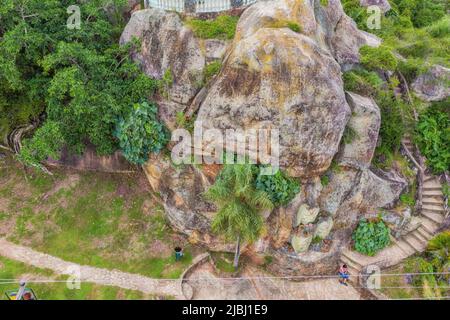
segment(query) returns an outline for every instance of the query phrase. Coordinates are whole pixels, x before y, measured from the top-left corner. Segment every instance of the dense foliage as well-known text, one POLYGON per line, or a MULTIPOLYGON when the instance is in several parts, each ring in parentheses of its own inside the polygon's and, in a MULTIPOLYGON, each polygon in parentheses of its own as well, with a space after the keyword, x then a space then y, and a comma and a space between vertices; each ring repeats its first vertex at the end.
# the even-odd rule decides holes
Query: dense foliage
POLYGON ((354 233, 352 237, 354 241, 354 249, 358 252, 365 255, 369 256, 373 256, 379 251, 386 247, 390 244, 390 233, 388 228, 383 221, 372 221, 362 220, 359 224, 354 233))
POLYGON ((264 175, 258 174, 256 181, 256 188, 263 191, 267 193, 272 202, 276 206, 284 206, 288 204, 295 196, 300 190, 300 185, 298 181, 292 178, 288 177, 280 170, 276 174, 272 175, 264 175))
POLYGON ((416 131, 415 139, 421 152, 427 159, 427 163, 435 173, 439 174, 450 168, 450 119, 449 100, 442 104, 434 104, 420 116, 416 131))
POLYGON ((60 151, 63 145, 64 139, 59 127, 58 124, 52 121, 47 121, 43 126, 37 129, 33 137, 24 141, 19 158, 20 161, 24 164, 31 167, 40 167, 40 163, 50 157, 54 159, 59 159, 60 151))
POLYGON ((450 242, 450 231, 445 231, 434 238, 429 242, 427 250, 423 256, 414 258, 407 262, 405 271, 413 274, 410 278, 410 280, 415 287, 421 288, 423 296, 426 298, 439 298, 444 296, 448 296, 448 283, 450 280, 450 276, 448 273, 450 266, 450 258, 449 254, 450 242))
MULTIPOLYGON (((151 94, 156 87, 156 83, 144 75, 130 57, 130 50, 135 44, 119 48, 118 40, 123 27, 121 16, 123 7, 128 3, 124 0, 96 0, 77 3, 81 11, 81 29, 71 29, 65 26, 68 18, 67 9, 74 2, 67 0, 8 0, 0 5, 1 22, 0 27, 0 121, 2 129, 0 133, 4 135, 13 128, 26 123, 44 113, 53 128, 61 133, 64 143, 74 151, 82 152, 86 141, 93 143, 100 154, 112 153, 119 146, 113 134, 117 119, 121 116, 125 116, 140 99, 151 94)), ((34 161, 42 159, 44 147, 21 157, 26 158, 32 154, 39 155, 34 161)), ((43 134, 38 140, 46 138, 43 134)), ((34 144, 27 144, 30 149, 34 144)), ((52 142, 41 142, 48 145, 52 142)))
POLYGON ((139 104, 135 104, 132 112, 128 114, 126 118, 121 118, 117 124, 116 135, 119 141, 120 147, 126 159, 132 163, 139 164, 144 164, 148 159, 149 153, 156 153, 162 150, 169 140, 169 133, 165 126, 157 120, 157 108, 154 104, 150 104, 144 102, 139 104))

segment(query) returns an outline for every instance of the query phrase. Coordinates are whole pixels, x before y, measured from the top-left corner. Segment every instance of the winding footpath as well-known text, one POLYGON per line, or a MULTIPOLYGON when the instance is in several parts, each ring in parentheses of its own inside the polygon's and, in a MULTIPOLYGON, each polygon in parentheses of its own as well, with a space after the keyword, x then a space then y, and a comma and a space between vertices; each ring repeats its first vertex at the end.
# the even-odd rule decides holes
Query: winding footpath
MULTIPOLYGON (((408 234, 400 239, 395 241, 393 245, 381 251, 373 257, 365 256, 349 249, 343 250, 341 258, 341 262, 347 264, 352 275, 359 275, 368 265, 376 265, 382 268, 387 268, 396 265, 405 259, 415 254, 424 252, 429 241, 433 238, 440 228, 445 219, 444 196, 442 192, 442 185, 437 177, 430 175, 425 175, 423 189, 423 204, 422 209, 415 225, 408 234)), ((414 146, 409 137, 404 137, 403 143, 410 153, 413 154, 414 146)))
POLYGON ((171 280, 159 279, 154 279, 140 275, 114 270, 110 270, 88 266, 84 266, 69 262, 63 260, 47 254, 41 253, 27 247, 14 244, 4 239, 0 239, 0 255, 13 260, 19 261, 38 268, 48 269, 59 275, 74 276, 75 271, 80 277, 80 281, 113 286, 131 290, 137 290, 147 294, 158 296, 171 297, 178 299, 183 299, 180 280, 176 279, 171 280))

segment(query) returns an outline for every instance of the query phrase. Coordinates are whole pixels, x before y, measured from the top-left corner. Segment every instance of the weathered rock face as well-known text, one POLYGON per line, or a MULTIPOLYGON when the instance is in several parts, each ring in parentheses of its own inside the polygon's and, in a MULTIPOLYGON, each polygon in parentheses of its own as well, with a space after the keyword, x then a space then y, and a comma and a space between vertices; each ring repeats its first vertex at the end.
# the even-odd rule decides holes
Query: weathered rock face
POLYGON ((450 69, 444 67, 439 65, 432 66, 427 72, 419 76, 413 83, 412 87, 416 95, 421 99, 428 102, 440 101, 444 100, 450 96, 450 69))
POLYGON ((391 6, 388 0, 360 0, 360 5, 364 7, 374 6, 378 6, 384 13, 390 10, 391 8, 391 6))
POLYGON ((173 81, 166 90, 166 96, 160 104, 160 115, 170 126, 177 112, 183 111, 199 91, 203 78, 203 72, 206 62, 205 54, 200 45, 199 41, 194 36, 193 32, 183 24, 179 15, 155 9, 147 9, 134 12, 121 37, 120 43, 124 44, 130 42, 134 36, 141 40, 142 44, 141 52, 135 53, 134 57, 139 63, 143 71, 149 76, 156 79, 162 79, 165 75, 172 77, 173 81))
POLYGON ((355 136, 350 143, 344 143, 336 158, 337 166, 329 175, 329 183, 324 189, 319 200, 320 206, 322 210, 337 217, 339 223, 346 223, 350 226, 355 223, 359 213, 365 212, 392 205, 398 198, 407 185, 406 181, 392 172, 385 172, 379 171, 375 173, 369 169, 377 143, 377 139, 380 126, 380 110, 373 100, 348 92, 347 98, 352 109, 352 117, 348 124, 355 136))
POLYGON ((215 208, 204 201, 201 195, 206 189, 210 182, 207 176, 193 166, 186 166, 174 167, 169 159, 164 159, 163 155, 152 155, 144 169, 153 190, 159 194, 165 209, 166 214, 172 225, 174 227, 181 232, 189 235, 196 231, 204 234, 210 232, 210 220, 207 214, 214 214, 215 208))
POLYGON ((320 175, 328 168, 334 155, 337 151, 343 131, 350 115, 350 111, 343 93, 340 67, 333 58, 324 51, 310 38, 287 29, 273 29, 265 28, 235 44, 222 69, 200 108, 197 120, 201 121, 205 129, 280 129, 280 164, 293 176, 307 177, 320 175))
POLYGON ((373 99, 363 97, 353 93, 347 93, 347 100, 352 111, 352 116, 347 126, 348 139, 351 139, 351 143, 344 144, 343 149, 338 158, 340 164, 361 169, 369 168, 377 145, 379 131, 381 123, 381 118, 380 111, 373 99))

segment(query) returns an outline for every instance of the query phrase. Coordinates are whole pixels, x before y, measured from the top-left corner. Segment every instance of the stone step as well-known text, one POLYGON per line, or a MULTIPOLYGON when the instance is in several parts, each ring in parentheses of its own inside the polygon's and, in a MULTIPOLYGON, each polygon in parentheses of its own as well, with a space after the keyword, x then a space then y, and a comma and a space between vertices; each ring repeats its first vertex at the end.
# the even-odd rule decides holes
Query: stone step
POLYGON ((428 192, 441 192, 442 194, 442 187, 440 186, 434 186, 436 187, 430 186, 424 186, 423 191, 424 189, 424 194, 428 192))
POLYGON ((359 271, 358 272, 358 273, 362 270, 363 266, 357 261, 354 261, 356 260, 348 255, 349 254, 343 253, 341 257, 342 262, 353 268, 359 271))
POLYGON ((345 257, 341 257, 341 264, 346 264, 348 268, 348 270, 350 274, 352 279, 350 280, 355 280, 355 282, 357 282, 357 278, 359 275, 362 269, 363 268, 357 268, 352 262, 348 260, 345 257))
POLYGON ((424 176, 424 182, 432 181, 436 179, 436 177, 434 176, 424 176))
POLYGON ((437 180, 433 179, 433 180, 424 181, 424 189, 435 188, 440 188, 438 189, 442 190, 442 186, 441 185, 437 180))
POLYGON ((420 241, 411 235, 406 235, 408 236, 404 237, 405 242, 409 244, 415 251, 416 252, 422 252, 426 246, 426 241, 425 243, 421 241, 420 241))
POLYGON ((443 196, 442 189, 440 188, 436 190, 432 189, 430 189, 424 190, 423 194, 423 198, 428 197, 436 197, 443 198, 443 196))
POLYGON ((443 199, 440 199, 432 197, 423 197, 423 205, 436 205, 442 207, 443 207, 444 203, 443 199))
POLYGON ((422 210, 433 212, 439 213, 443 213, 445 211, 443 207, 444 206, 438 205, 425 204, 422 206, 422 210))
POLYGON ((417 239, 420 243, 426 243, 424 244, 428 243, 428 239, 419 232, 417 230, 409 234, 412 236, 417 239))
POLYGON ((406 256, 411 256, 412 254, 416 253, 415 249, 404 240, 402 239, 395 242, 395 243, 406 256))
POLYGON ((443 222, 444 218, 443 216, 437 213, 424 210, 422 210, 422 216, 423 216, 430 220, 436 224, 439 225, 443 222))
POLYGON ((438 230, 440 226, 441 225, 437 223, 423 215, 421 217, 422 226, 421 227, 426 230, 427 233, 433 236, 435 234, 436 230, 438 230))
POLYGON ((431 239, 433 235, 430 232, 422 223, 422 226, 417 229, 417 232, 421 234, 423 238, 427 239, 427 241, 431 239))

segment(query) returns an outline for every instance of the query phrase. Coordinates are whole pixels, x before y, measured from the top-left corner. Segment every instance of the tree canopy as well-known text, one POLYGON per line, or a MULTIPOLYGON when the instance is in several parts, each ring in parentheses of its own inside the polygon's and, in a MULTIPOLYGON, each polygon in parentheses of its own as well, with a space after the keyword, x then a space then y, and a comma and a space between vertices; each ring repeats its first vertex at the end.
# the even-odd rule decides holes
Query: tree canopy
POLYGON ((122 12, 127 0, 95 0, 77 3, 81 13, 81 24, 79 29, 71 29, 66 26, 69 15, 66 10, 74 2, 67 0, 7 0, 0 4, 0 120, 2 139, 13 128, 27 123, 43 114, 61 134, 64 143, 76 152, 82 152, 86 141, 95 145, 99 154, 110 154, 118 148, 118 141, 113 135, 118 119, 131 112, 134 104, 152 95, 157 86, 156 81, 145 76, 131 59, 130 52, 137 47, 135 42, 121 48, 118 43, 123 26, 122 12))

